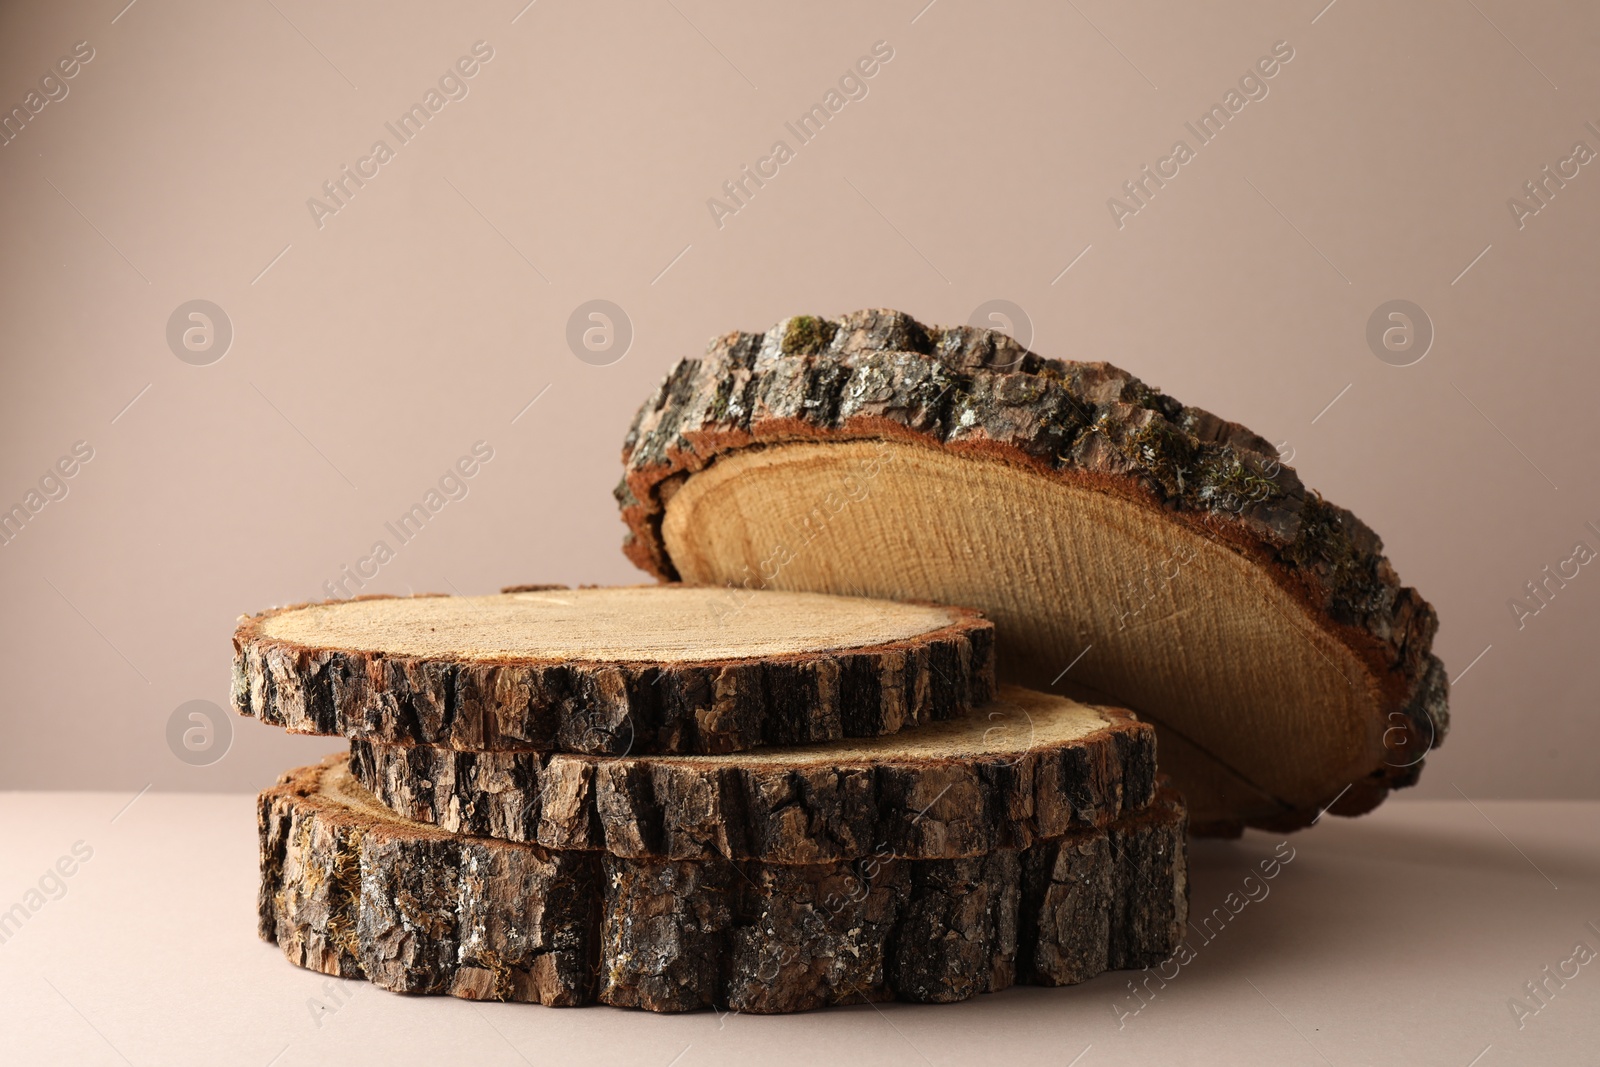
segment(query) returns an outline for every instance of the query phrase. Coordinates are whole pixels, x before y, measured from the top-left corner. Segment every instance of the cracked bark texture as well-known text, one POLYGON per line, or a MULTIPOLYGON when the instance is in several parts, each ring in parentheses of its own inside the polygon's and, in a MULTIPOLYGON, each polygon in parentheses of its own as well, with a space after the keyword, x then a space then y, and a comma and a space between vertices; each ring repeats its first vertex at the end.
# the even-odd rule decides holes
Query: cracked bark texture
POLYGON ((365 793, 337 757, 287 774, 258 799, 261 853, 260 932, 297 965, 402 992, 571 1005, 593 1002, 671 1012, 713 1007, 766 1014, 889 999, 948 1003, 1019 983, 1057 985, 1081 982, 1107 969, 1145 966, 1170 956, 1182 939, 1188 910, 1183 808, 1170 789, 1105 825, 963 859, 915 860, 870 857, 858 862, 789 865, 752 862, 638 859, 453 835, 394 816, 365 793))
MULTIPOLYGON (((1003 333, 979 328, 926 326, 899 312, 877 309, 850 313, 836 320, 797 315, 762 333, 733 332, 712 341, 704 357, 680 360, 638 412, 623 445, 624 476, 615 493, 628 530, 623 549, 635 564, 663 581, 679 576, 661 534, 667 503, 688 479, 727 455, 792 441, 893 440, 996 461, 1135 502, 1256 562, 1361 661, 1384 700, 1386 755, 1333 803, 1336 814, 1358 814, 1378 804, 1390 788, 1414 784, 1424 753, 1441 742, 1448 728, 1447 676, 1430 648, 1438 625, 1434 610, 1414 589, 1401 585, 1376 534, 1352 514, 1306 489, 1268 441, 1243 427, 1172 399, 1109 363, 1045 360, 1003 333)), ((1301 804, 1251 823, 1286 830, 1309 824, 1320 806, 1301 804)), ((1210 830, 1238 833, 1240 822, 1220 820, 1210 830)), ((1158 719, 1161 708, 1139 708, 1158 719)))
MULTIPOLYGON (((428 744, 468 751, 554 750, 604 755, 635 753, 726 753, 758 747, 876 736, 961 715, 994 696, 992 625, 974 611, 948 607, 949 624, 909 639, 822 651, 698 662, 620 662, 395 655, 273 639, 260 632, 274 616, 340 601, 276 609, 243 619, 235 631, 231 698, 236 712, 300 733, 340 736, 382 743, 428 744)), ((357 600, 403 600, 407 598, 364 597, 357 600)))
POLYGON ((882 852, 902 858, 957 858, 1022 847, 1075 829, 1099 827, 1150 802, 1157 761, 1154 730, 1121 708, 1089 707, 1061 698, 1002 688, 1028 707, 1002 700, 975 710, 971 720, 928 726, 861 747, 859 741, 717 758, 644 757, 608 758, 536 753, 465 753, 432 746, 401 746, 352 741, 350 771, 379 801, 398 814, 454 832, 534 843, 557 849, 596 849, 627 857, 750 859, 789 864, 851 860, 882 852), (1099 723, 1090 733, 1064 738, 1046 737, 1053 711, 1099 723), (1016 738, 1015 750, 993 750, 985 742, 1004 735, 1016 738))

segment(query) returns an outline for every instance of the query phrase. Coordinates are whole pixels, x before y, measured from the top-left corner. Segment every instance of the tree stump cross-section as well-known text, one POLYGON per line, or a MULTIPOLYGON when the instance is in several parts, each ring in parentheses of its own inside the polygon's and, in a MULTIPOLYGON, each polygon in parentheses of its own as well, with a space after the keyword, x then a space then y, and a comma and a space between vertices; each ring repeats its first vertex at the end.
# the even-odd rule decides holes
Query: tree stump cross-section
POLYGON ((400 818, 381 806, 350 777, 342 756, 288 774, 258 799, 261 846, 260 932, 297 965, 332 975, 365 978, 388 990, 568 1006, 593 1002, 671 1012, 713 1007, 767 1013, 890 999, 948 1003, 1022 983, 1057 985, 1081 982, 1107 969, 1154 965, 1175 951, 1184 935, 1187 901, 1183 808, 1170 790, 1102 827, 1076 830, 1029 845, 965 858, 786 865, 731 861, 638 859, 456 835, 400 818))
POLYGON ((352 742, 351 772, 380 802, 398 814, 454 832, 528 842, 559 849, 596 849, 627 857, 750 859, 785 864, 857 860, 865 857, 960 858, 1024 846, 1077 829, 1098 828, 1149 803, 1155 786, 1156 752, 1154 730, 1122 709, 1087 705, 1067 698, 1009 687, 970 715, 883 737, 714 756, 597 757, 560 753, 469 753, 438 747, 352 742))
POLYGON ((383 743, 433 744, 468 751, 551 750, 610 755, 629 753, 724 753, 755 747, 876 736, 961 714, 994 695, 992 625, 973 610, 812 594, 673 586, 541 590, 474 597, 363 598, 278 609, 243 619, 236 630, 232 698, 236 710, 297 732, 343 736, 383 743))
POLYGON ((1046 690, 1063 674, 1157 725, 1164 769, 1184 793, 1197 827, 1213 832, 1304 827, 1330 805, 1336 814, 1360 814, 1417 777, 1423 757, 1447 732, 1447 677, 1431 646, 1438 622, 1431 606, 1397 578, 1377 536, 1355 516, 1307 489, 1264 437, 1164 395, 1109 363, 1045 360, 996 330, 927 327, 896 311, 868 310, 829 320, 799 315, 764 333, 733 333, 714 340, 704 357, 681 360, 640 410, 623 446, 624 477, 617 491, 630 559, 658 578, 763 589, 792 589, 969 604, 996 622, 1000 679, 1046 690))

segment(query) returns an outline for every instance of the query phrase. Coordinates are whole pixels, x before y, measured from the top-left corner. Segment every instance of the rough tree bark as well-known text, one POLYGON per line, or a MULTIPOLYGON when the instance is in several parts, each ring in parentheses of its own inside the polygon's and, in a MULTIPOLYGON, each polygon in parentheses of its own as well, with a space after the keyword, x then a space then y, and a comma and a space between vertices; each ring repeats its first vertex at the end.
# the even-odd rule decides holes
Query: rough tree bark
POLYGON ((492 597, 361 598, 277 609, 243 619, 235 632, 232 698, 235 710, 296 732, 343 736, 383 743, 433 744, 468 751, 554 750, 606 755, 637 753, 725 753, 756 747, 877 736, 963 714, 994 694, 992 625, 972 610, 821 596, 669 586, 514 592, 492 597))
POLYGON ((597 1002, 664 1012, 716 1007, 751 1012, 785 1012, 867 1000, 955 1001, 1021 983, 1056 985, 1081 982, 1106 969, 1150 965, 1174 952, 1183 936, 1187 904, 1183 809, 1170 789, 1106 825, 968 858, 790 865, 714 860, 653 860, 460 836, 401 819, 364 792, 337 757, 290 773, 258 799, 261 851, 260 933, 300 966, 339 976, 364 977, 390 990, 569 1005, 597 1002))
MULTIPOLYGON (((859 459, 855 482, 791 520, 801 544, 816 539, 818 560, 800 560, 792 544, 767 557, 738 554, 738 530, 717 540, 716 524, 749 528, 752 554, 770 544, 791 473, 826 462, 811 455, 784 466, 779 459, 850 442, 891 443, 909 457, 895 475, 912 502, 929 496, 915 485, 917 464, 963 466, 941 500, 960 507, 960 486, 986 476, 1015 490, 1013 514, 1022 514, 1053 485, 1117 514, 1112 533, 1132 515, 1143 529, 1194 543, 1217 570, 1236 569, 1271 593, 1271 606, 1240 604, 1307 633, 1304 661, 1261 665, 1262 674, 1283 679, 1331 665, 1330 684, 1349 687, 1365 721, 1286 728, 1281 744, 1314 746, 1329 731, 1361 732, 1364 752, 1289 789, 1261 785, 1261 761, 1228 758, 1188 727, 1238 731, 1225 700, 1181 711, 1132 700, 1138 682, 1170 666, 1142 654, 1116 670, 1091 657, 1077 673, 1163 730, 1163 751, 1198 820, 1213 832, 1236 832, 1245 823, 1287 830, 1308 824, 1328 802, 1339 815, 1369 811, 1391 788, 1415 782, 1423 754, 1447 731, 1447 677, 1430 647, 1438 624, 1433 610, 1413 589, 1401 585, 1375 534, 1356 517, 1307 490, 1266 439, 1202 410, 1184 405, 1109 364, 1045 360, 996 330, 925 326, 896 311, 868 310, 829 320, 804 316, 787 319, 765 333, 732 333, 713 341, 704 357, 681 360, 637 415, 623 447, 625 474, 616 494, 628 529, 624 550, 637 565, 661 579, 737 583, 774 562, 754 583, 781 588, 862 589, 875 595, 938 596, 937 562, 915 570, 894 567, 901 542, 881 554, 860 538, 847 550, 826 538, 848 524, 850 504, 884 488, 875 457, 859 459), (697 558, 675 555, 664 527, 670 511, 721 476, 720 491, 734 492, 736 480, 768 478, 761 509, 721 513, 703 500, 678 535, 697 558)), ((1038 685, 1060 668, 1061 658, 1012 654, 1038 624, 1056 619, 1103 656, 1122 635, 1065 587, 1048 611, 1021 619, 1002 616, 1001 605, 1036 576, 1016 565, 991 568, 994 603, 968 597, 1000 626, 1002 679, 1038 685)), ((1031 545, 1033 561, 1055 562, 1071 577, 1097 565, 1068 542, 1031 545)), ((999 516, 977 553, 1028 539, 1028 527, 999 516)), ((1192 663, 1174 665, 1164 684, 1179 698, 1200 673, 1192 663)), ((1253 641, 1241 640, 1222 650, 1222 664, 1262 654, 1253 641)), ((955 563, 974 552, 974 540, 947 537, 955 563)), ((1174 637, 1185 637, 1183 613, 1193 601, 1172 606, 1174 637)))
POLYGON ((959 858, 1018 848, 1077 829, 1098 828, 1149 803, 1154 789, 1156 754, 1154 730, 1121 708, 1088 706, 1066 698, 1009 687, 970 716, 882 738, 714 757, 643 756, 622 758, 532 753, 465 753, 434 746, 404 746, 352 741, 350 771, 379 801, 398 814, 454 832, 534 843, 557 849, 601 849, 625 857, 753 859, 769 863, 820 863, 887 855, 903 858, 959 858))

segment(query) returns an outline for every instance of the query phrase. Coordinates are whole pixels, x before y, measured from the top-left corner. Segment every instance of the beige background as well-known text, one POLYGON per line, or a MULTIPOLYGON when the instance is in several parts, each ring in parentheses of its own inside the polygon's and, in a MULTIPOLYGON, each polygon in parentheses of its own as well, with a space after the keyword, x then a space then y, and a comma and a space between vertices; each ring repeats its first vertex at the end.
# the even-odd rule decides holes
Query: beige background
POLYGON ((1399 573, 1438 606, 1456 724, 1416 796, 1595 797, 1600 568, 1587 568, 1520 631, 1506 602, 1600 523, 1595 422, 1599 165, 1587 165, 1520 231, 1505 202, 1581 139, 1600 151, 1600 10, 1578 3, 1257 3, 738 5, 689 0, 627 4, 314 5, 297 0, 220 4, 111 1, 0 8, 0 107, 20 105, 56 60, 87 39, 95 56, 0 154, 0 507, 10 507, 80 439, 95 455, 0 553, 0 702, 6 721, 0 787, 250 791, 332 745, 238 722, 224 758, 192 767, 168 751, 167 720, 187 700, 226 702, 230 633, 237 613, 316 597, 479 440, 494 457, 365 590, 487 592, 509 582, 632 582, 610 493, 627 419, 672 362, 730 328, 763 329, 784 315, 888 304, 936 322, 962 322, 991 298, 1019 304, 1043 354, 1117 362, 1171 393, 1287 442, 1302 478, 1379 529, 1399 573), (812 143, 719 230, 705 202, 769 147, 878 40, 894 55, 812 143), (1108 202, 1280 40, 1295 58, 1121 230, 1108 202), (494 58, 320 230, 306 206, 480 40, 494 58), (1427 358, 1407 368, 1380 363, 1363 337, 1372 310, 1395 297, 1421 304, 1437 330, 1427 358), (603 367, 578 360, 564 338, 573 309, 597 297, 625 308, 635 335, 624 359, 603 367), (222 306, 236 334, 224 358, 205 367, 179 361, 165 340, 173 309, 197 297, 222 306))

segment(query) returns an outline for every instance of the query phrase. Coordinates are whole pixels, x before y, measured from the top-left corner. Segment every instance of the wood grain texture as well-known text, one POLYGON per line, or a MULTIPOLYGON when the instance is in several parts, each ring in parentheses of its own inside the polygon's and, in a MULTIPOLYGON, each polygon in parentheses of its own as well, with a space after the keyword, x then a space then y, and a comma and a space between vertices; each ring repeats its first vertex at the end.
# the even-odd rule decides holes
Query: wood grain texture
POLYGON ((350 770, 368 791, 395 813, 454 832, 526 842, 559 849, 599 849, 624 857, 749 859, 786 864, 833 862, 873 856, 921 859, 981 856, 1000 848, 1020 848, 1076 829, 1099 828, 1150 803, 1156 775, 1155 731, 1121 708, 1087 706, 1068 699, 1004 686, 998 698, 967 717, 880 738, 712 757, 644 756, 620 758, 538 753, 466 753, 434 746, 386 745, 352 741, 350 770))
POLYGON ((288 774, 258 799, 261 851, 260 932, 295 964, 332 975, 367 978, 387 990, 567 1005, 593 1002, 671 1012, 713 1007, 765 1013, 892 999, 947 1003, 1020 983, 1060 985, 1083 981, 1107 969, 1146 966, 1168 957, 1182 940, 1188 910, 1183 808, 1170 789, 1102 828, 1078 830, 1028 846, 953 860, 870 859, 863 862, 790 865, 727 861, 637 859, 454 835, 388 813, 349 776, 340 756, 288 774))
MULTIPOLYGON (((1011 562, 984 570, 996 602, 969 598, 1000 624, 1002 678, 1037 685, 1061 669, 1077 648, 1055 648, 1032 659, 1009 653, 1045 623, 1107 651, 1124 635, 1063 589, 1038 616, 1007 619, 1000 609, 1018 585, 1039 580, 1020 560, 1055 562, 1070 576, 1102 565, 1072 542, 1030 544, 1027 521, 1003 521, 1045 497, 1033 485, 1064 487, 1077 509, 1103 509, 1108 538, 1122 525, 1203 551, 1210 566, 1254 573, 1262 595, 1238 608, 1263 612, 1291 650, 1280 663, 1257 663, 1259 676, 1278 680, 1324 670, 1362 721, 1331 723, 1302 708, 1283 708, 1284 723, 1261 761, 1221 756, 1212 741, 1254 730, 1222 700, 1171 713, 1213 667, 1129 655, 1115 671, 1084 663, 1091 684, 1169 732, 1191 763, 1172 768, 1206 830, 1235 833, 1244 823, 1284 830, 1306 825, 1330 802, 1336 814, 1358 814, 1378 804, 1390 789, 1416 781, 1424 754, 1448 731, 1447 678, 1431 647, 1438 619, 1416 591, 1400 583, 1375 534, 1355 516, 1307 489, 1265 438, 1202 410, 1184 405, 1109 364, 1048 360, 1024 349, 1003 333, 968 327, 929 327, 897 312, 871 309, 830 320, 796 316, 763 333, 732 333, 713 341, 704 357, 682 360, 641 408, 624 442, 624 477, 616 492, 628 532, 624 550, 638 566, 665 580, 683 572, 663 530, 668 514, 703 480, 737 468, 771 483, 739 503, 780 504, 790 476, 816 459, 779 464, 783 453, 851 442, 888 443, 903 457, 893 476, 904 500, 935 500, 962 508, 958 487, 983 476, 1015 489, 975 552, 1011 562), (1260 773, 1297 745, 1306 750, 1338 732, 1358 735, 1325 762, 1338 765, 1286 788, 1265 786, 1260 773), (938 484, 919 488, 916 455, 957 457, 970 463, 938 484), (1167 707, 1131 698, 1142 692, 1173 698, 1167 707)), ((816 476, 832 493, 793 506, 788 522, 811 556, 796 563, 794 544, 774 556, 742 558, 714 544, 718 518, 707 503, 679 531, 699 581, 924 597, 943 585, 936 563, 906 551, 904 531, 891 531, 886 552, 871 552, 869 530, 846 544, 829 538, 852 523, 866 527, 869 508, 858 503, 883 486, 876 459, 859 457, 816 476)), ((1262 656, 1257 642, 1224 643, 1208 663, 1227 665, 1262 656)), ((1155 565, 1143 561, 1131 574, 1105 573, 1105 583, 1150 584, 1155 565)), ((764 537, 775 528, 749 509, 742 520, 764 537)), ((957 563, 975 551, 969 536, 948 552, 957 563)), ((1274 730, 1272 699, 1264 696, 1255 711, 1274 730)), ((1178 627, 1193 600, 1171 607, 1178 627)), ((937 523, 941 503, 917 519, 937 523)))
MULTIPOLYGON (((898 605, 822 596, 791 602, 782 595, 731 605, 720 591, 647 586, 635 593, 663 601, 654 630, 673 627, 673 648, 654 640, 650 656, 613 658, 634 636, 632 616, 609 609, 588 623, 597 634, 584 639, 605 652, 586 655, 563 630, 559 653, 542 654, 537 643, 507 622, 507 604, 556 594, 523 592, 474 599, 471 609, 443 611, 455 598, 370 598, 278 609, 243 619, 235 632, 232 698, 235 710, 294 732, 342 736, 384 743, 430 744, 470 751, 554 750, 594 754, 735 752, 759 746, 876 736, 961 715, 994 694, 992 625, 974 611, 918 605, 908 614, 898 605), (740 635, 759 621, 763 656, 731 655, 746 644, 740 635), (851 618, 847 636, 828 643, 830 604, 851 618), (340 617, 375 607, 387 609, 381 625, 360 626, 340 617), (783 653, 785 620, 808 635, 802 648, 783 653), (501 631, 492 645, 475 624, 480 609, 501 631), (708 646, 717 649, 716 659, 696 654, 708 646), (447 626, 454 632, 448 640, 433 631, 447 626)), ((595 589, 560 594, 581 608, 595 589)))

